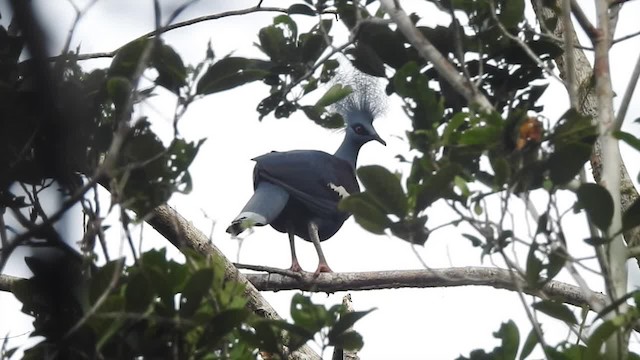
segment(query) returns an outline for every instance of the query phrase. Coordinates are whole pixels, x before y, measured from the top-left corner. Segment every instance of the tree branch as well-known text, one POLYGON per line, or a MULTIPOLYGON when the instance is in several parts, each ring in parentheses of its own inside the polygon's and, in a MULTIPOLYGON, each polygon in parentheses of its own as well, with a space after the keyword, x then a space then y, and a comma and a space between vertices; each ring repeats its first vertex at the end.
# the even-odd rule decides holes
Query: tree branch
POLYGON ((408 40, 415 48, 422 57, 432 63, 440 75, 444 77, 451 86, 471 104, 475 104, 482 112, 491 112, 494 110, 492 105, 486 97, 471 83, 464 78, 453 66, 437 49, 415 26, 407 14, 400 8, 395 5, 399 4, 393 0, 380 0, 381 8, 388 14, 408 40))
MULTIPOLYGON (((271 7, 262 7, 258 5, 253 7, 214 14, 199 17, 161 27, 147 33, 127 43, 142 39, 148 38, 172 31, 173 30, 185 27, 207 21, 215 20, 227 17, 244 15, 256 12, 267 12, 288 13, 287 8, 271 7)), ((76 56, 76 60, 86 60, 107 57, 114 57, 119 49, 109 52, 82 54, 76 56)), ((50 57, 49 60, 55 60, 63 56, 68 56, 63 54, 58 56, 50 57)))
MULTIPOLYGON (((575 61, 575 66, 573 67, 576 77, 578 89, 578 111, 592 118, 597 118, 598 110, 596 94, 591 82, 593 71, 585 53, 578 45, 570 50, 575 61)), ((623 162, 619 162, 620 180, 620 201, 623 213, 632 205, 639 195, 623 162)), ((590 160, 593 176, 597 183, 602 183, 602 165, 601 144, 599 140, 595 145, 593 154, 590 160)), ((562 22, 558 21, 555 28, 553 29, 553 33, 557 38, 562 38, 566 35, 571 37, 574 44, 579 45, 579 41, 574 29, 565 29, 562 22)), ((625 231, 623 235, 628 247, 633 247, 640 246, 640 227, 625 231)), ((549 20, 557 15, 551 9, 539 6, 538 1, 532 0, 533 7, 537 14, 544 21, 549 20)), ((568 74, 565 65, 567 57, 567 52, 554 59, 558 65, 561 79, 568 79, 568 74)), ((640 255, 636 259, 640 267, 640 255)), ((558 2, 557 6, 561 6, 558 2)))
MULTIPOLYGON (((211 241, 208 237, 199 230, 172 208, 166 205, 162 205, 153 210, 152 214, 146 221, 163 236, 168 240, 182 252, 188 249, 193 250, 200 254, 214 257, 218 261, 224 263, 225 273, 225 279, 237 281, 245 286, 245 295, 248 301, 248 307, 257 314, 268 319, 282 319, 275 310, 264 298, 259 292, 247 279, 243 274, 238 271, 235 267, 211 241)), ((305 345, 291 355, 291 359, 320 359, 320 356, 315 353, 309 346, 305 345)))
POLYGON ((315 278, 312 273, 304 273, 300 280, 279 274, 245 274, 246 278, 260 291, 300 290, 318 292, 327 292, 388 289, 401 288, 419 288, 473 286, 490 286, 495 288, 516 291, 520 286, 525 293, 543 298, 552 297, 561 298, 563 302, 580 307, 586 305, 591 301, 598 303, 604 306, 607 298, 601 293, 592 293, 591 299, 587 299, 579 287, 556 281, 551 281, 540 290, 531 289, 523 278, 515 274, 519 283, 514 283, 511 272, 505 269, 484 267, 459 267, 453 268, 414 270, 321 274, 315 278))
MULTIPOLYGON (((226 276, 249 281, 246 292, 262 291, 300 290, 304 291, 334 293, 340 291, 374 290, 402 288, 420 288, 474 286, 489 286, 499 289, 514 291, 520 288, 527 294, 544 298, 559 298, 565 303, 579 307, 586 306, 591 302, 605 307, 607 299, 602 293, 592 293, 589 300, 580 287, 553 280, 538 290, 531 288, 523 278, 515 273, 505 269, 486 267, 453 267, 455 268, 344 273, 322 273, 316 277, 311 273, 303 272, 298 279, 280 274, 242 274, 236 271, 228 271, 226 276), (514 274, 517 282, 512 281, 514 274)), ((206 253, 216 256, 219 250, 212 245, 204 245, 209 242, 204 240, 204 235, 189 224, 184 230, 192 235, 180 236, 187 241, 181 241, 183 250, 186 246, 192 249, 196 247, 209 248, 206 253)), ((263 300, 261 294, 250 294, 250 307, 261 308, 272 318, 276 318, 275 311, 263 300)), ((0 274, 0 291, 12 291, 14 283, 21 278, 0 274)), ((169 220, 172 212, 178 216, 173 209, 168 208, 161 211, 169 211, 162 221, 169 220)), ((182 217, 179 221, 186 221, 182 217)))

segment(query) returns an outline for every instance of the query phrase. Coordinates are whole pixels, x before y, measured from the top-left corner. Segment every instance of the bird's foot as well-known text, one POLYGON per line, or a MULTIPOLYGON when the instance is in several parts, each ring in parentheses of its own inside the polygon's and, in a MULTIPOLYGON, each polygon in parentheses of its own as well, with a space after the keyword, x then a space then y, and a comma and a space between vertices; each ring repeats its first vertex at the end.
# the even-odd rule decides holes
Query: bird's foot
POLYGON ((303 272, 302 268, 301 267, 297 261, 293 261, 289 269, 290 271, 297 272, 303 272))
POLYGON ((318 275, 321 273, 333 273, 333 272, 329 266, 325 263, 320 263, 314 273, 314 277, 320 276, 318 275))

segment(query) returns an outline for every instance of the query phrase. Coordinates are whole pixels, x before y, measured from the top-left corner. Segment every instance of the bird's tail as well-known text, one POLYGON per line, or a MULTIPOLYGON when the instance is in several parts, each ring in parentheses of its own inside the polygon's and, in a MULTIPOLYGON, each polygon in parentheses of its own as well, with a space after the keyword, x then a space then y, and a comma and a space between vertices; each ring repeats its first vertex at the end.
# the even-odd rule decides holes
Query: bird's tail
POLYGON ((253 195, 244 207, 239 215, 233 220, 231 224, 226 230, 226 232, 236 236, 252 226, 263 226, 270 223, 277 218, 284 208, 289 198, 289 193, 281 187, 265 181, 261 181, 258 185, 253 195))

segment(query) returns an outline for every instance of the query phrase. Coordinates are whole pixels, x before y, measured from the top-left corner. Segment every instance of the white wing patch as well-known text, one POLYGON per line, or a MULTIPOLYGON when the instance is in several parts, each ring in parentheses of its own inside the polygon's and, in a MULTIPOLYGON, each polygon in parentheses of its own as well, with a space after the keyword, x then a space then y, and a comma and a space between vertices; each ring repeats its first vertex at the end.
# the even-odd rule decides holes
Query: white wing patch
POLYGON ((345 198, 349 196, 351 196, 343 186, 336 186, 335 184, 331 183, 329 183, 328 186, 333 190, 339 194, 340 198, 345 198))

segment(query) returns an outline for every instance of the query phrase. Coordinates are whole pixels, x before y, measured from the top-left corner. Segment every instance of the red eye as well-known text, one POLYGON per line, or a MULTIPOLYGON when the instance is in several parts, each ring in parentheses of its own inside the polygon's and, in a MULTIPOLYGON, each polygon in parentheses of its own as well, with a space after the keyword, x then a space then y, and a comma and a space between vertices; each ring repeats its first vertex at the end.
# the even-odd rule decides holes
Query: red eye
POLYGON ((353 128, 355 132, 359 135, 364 135, 366 134, 366 130, 365 130, 364 126, 360 125, 355 125, 353 128))

